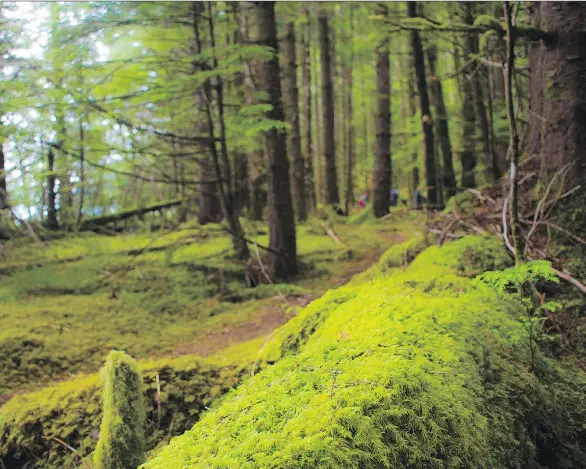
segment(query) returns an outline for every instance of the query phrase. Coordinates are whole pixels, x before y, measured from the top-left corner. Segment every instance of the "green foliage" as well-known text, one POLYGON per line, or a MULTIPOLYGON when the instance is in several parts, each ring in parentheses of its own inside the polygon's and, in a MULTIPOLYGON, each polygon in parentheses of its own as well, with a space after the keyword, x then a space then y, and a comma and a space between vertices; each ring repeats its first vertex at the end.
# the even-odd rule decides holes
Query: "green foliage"
POLYGON ((550 268, 552 264, 548 261, 539 260, 535 261, 531 261, 500 271, 493 271, 485 272, 478 277, 476 281, 488 284, 502 293, 509 287, 513 286, 518 290, 524 283, 529 282, 534 283, 539 280, 545 280, 550 282, 559 283, 559 279, 550 268))
POLYGON ((143 400, 143 385, 141 373, 135 361, 123 352, 111 351, 101 374, 103 390, 103 414, 99 437, 94 456, 94 464, 96 469, 134 469, 145 460, 145 431, 146 415, 143 400))
POLYGON ((511 344, 510 336, 526 331, 516 315, 519 302, 468 278, 471 269, 462 268, 468 258, 474 259, 475 268, 486 266, 501 267, 508 264, 493 238, 469 237, 444 246, 428 248, 405 270, 394 270, 333 291, 311 305, 275 334, 273 347, 282 358, 226 397, 219 406, 206 413, 193 429, 175 440, 142 467, 146 469, 207 468, 380 468, 478 468, 565 467, 578 469, 586 464, 586 431, 580 417, 586 409, 585 375, 556 363, 538 351, 535 371, 525 343, 511 344))

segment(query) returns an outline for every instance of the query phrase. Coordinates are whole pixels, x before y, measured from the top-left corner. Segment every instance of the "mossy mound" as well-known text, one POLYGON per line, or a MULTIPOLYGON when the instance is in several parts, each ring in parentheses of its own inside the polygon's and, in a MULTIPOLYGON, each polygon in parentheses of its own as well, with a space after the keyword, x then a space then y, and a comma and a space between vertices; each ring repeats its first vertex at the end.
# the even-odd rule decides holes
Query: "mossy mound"
POLYGON ((388 270, 329 293, 315 302, 277 332, 267 350, 267 358, 280 360, 244 383, 210 411, 187 434, 175 439, 142 468, 151 469, 208 468, 411 468, 580 468, 585 466, 586 430, 583 423, 586 401, 584 375, 556 363, 538 351, 531 354, 525 322, 518 316, 524 309, 518 298, 470 278, 476 268, 504 267, 508 262, 492 238, 473 237, 425 251, 406 269, 388 270), (471 269, 463 268, 471 258, 476 259, 471 269))
MULTIPOLYGON (((80 458, 87 458, 96 447, 102 415, 102 394, 98 375, 94 374, 64 382, 37 392, 14 397, 0 409, 0 459, 1 467, 18 468, 22 467, 50 469, 77 467, 81 463, 80 458), (65 447, 59 440, 76 449, 76 454, 65 447)), ((231 364, 231 359, 225 363, 189 356, 161 360, 140 365, 145 385, 145 399, 147 423, 147 448, 151 449, 161 442, 182 433, 196 422, 200 413, 215 400, 237 384, 248 366, 231 364)), ((251 353, 240 362, 246 365, 251 359, 251 353)), ((260 346, 255 344, 255 351, 260 346)))

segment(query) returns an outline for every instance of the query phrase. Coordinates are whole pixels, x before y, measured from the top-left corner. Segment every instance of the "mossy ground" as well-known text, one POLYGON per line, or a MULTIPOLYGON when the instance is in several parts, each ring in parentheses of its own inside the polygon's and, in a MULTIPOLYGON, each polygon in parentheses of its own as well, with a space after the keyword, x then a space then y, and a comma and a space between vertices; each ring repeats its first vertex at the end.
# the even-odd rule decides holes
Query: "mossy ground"
MULTIPOLYGON (((247 288, 244 275, 245 265, 234 260, 229 237, 216 225, 203 227, 188 226, 176 232, 108 236, 82 234, 44 243, 4 247, 3 273, 0 283, 0 399, 16 389, 26 389, 54 379, 61 379, 73 373, 97 370, 110 349, 121 349, 140 360, 147 356, 194 352, 208 353, 234 343, 224 330, 239 332, 244 340, 269 332, 287 319, 280 295, 285 295, 293 305, 301 302, 345 281, 355 272, 364 268, 395 240, 404 236, 409 218, 396 223, 391 220, 372 230, 338 223, 333 226, 344 244, 338 244, 329 237, 319 221, 315 220, 298 229, 300 261, 305 265, 304 276, 290 283, 247 288)), ((249 236, 262 245, 269 244, 265 225, 246 226, 249 236)))

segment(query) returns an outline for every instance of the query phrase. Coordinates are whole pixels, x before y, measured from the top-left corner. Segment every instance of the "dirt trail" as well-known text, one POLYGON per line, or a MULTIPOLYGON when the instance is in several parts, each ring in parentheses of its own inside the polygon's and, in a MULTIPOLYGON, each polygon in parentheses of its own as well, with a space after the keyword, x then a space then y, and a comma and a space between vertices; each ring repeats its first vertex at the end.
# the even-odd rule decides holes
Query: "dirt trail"
MULTIPOLYGON (((223 330, 206 333, 195 341, 178 345, 173 350, 174 355, 198 354, 205 357, 237 344, 268 335, 292 318, 295 314, 286 312, 287 307, 292 306, 304 307, 315 299, 320 297, 326 291, 321 291, 313 294, 300 297, 289 297, 286 304, 281 298, 276 297, 273 305, 263 307, 263 312, 252 319, 241 323, 226 326, 223 330)), ((404 234, 393 233, 386 239, 389 243, 386 247, 374 251, 367 256, 354 264, 352 268, 340 274, 333 274, 327 282, 327 288, 335 288, 344 285, 355 275, 362 272, 377 262, 384 251, 393 244, 401 243, 407 240, 408 236, 404 234)))

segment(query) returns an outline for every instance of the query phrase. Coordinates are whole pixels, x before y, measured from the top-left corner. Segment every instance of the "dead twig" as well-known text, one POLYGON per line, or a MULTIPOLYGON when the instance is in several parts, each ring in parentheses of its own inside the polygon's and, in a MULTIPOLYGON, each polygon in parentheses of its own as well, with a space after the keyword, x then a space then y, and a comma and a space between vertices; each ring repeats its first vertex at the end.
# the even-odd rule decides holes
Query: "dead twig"
POLYGON ((79 457, 81 462, 86 468, 87 469, 93 469, 83 458, 79 452, 74 448, 59 438, 58 438, 54 436, 42 436, 43 439, 47 440, 51 440, 55 441, 69 450, 75 454, 79 457))

